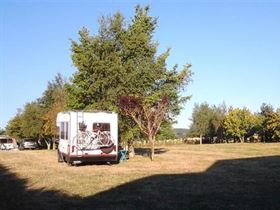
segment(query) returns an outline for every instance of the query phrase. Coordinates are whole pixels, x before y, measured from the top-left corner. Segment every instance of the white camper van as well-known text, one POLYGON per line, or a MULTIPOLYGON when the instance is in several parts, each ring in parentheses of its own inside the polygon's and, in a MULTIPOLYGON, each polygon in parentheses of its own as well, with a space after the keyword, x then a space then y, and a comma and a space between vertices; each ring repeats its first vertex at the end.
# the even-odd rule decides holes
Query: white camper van
POLYGON ((58 113, 57 118, 57 125, 59 129, 58 161, 61 162, 66 161, 70 166, 74 161, 87 162, 103 161, 110 162, 116 162, 118 158, 118 117, 116 113, 112 112, 99 111, 93 112, 70 111, 68 112, 62 112, 58 113))

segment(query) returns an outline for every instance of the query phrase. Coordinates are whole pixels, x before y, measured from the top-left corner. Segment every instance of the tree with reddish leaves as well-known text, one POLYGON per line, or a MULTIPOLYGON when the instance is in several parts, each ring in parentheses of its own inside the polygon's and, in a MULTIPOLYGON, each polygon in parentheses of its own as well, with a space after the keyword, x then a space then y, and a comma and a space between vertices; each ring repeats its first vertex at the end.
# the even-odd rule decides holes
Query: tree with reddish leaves
POLYGON ((154 149, 155 137, 159 130, 160 130, 161 124, 164 120, 172 121, 175 116, 179 113, 183 103, 190 99, 190 96, 181 96, 180 91, 186 87, 191 80, 192 73, 189 69, 191 65, 186 65, 182 71, 178 72, 174 69, 173 71, 169 71, 166 69, 163 73, 159 75, 158 79, 154 82, 154 86, 147 91, 142 93, 143 94, 125 95, 119 97, 118 102, 118 106, 123 114, 131 117, 136 123, 139 127, 141 132, 147 136, 151 147, 151 152, 150 157, 152 161, 154 158, 154 149))
POLYGON ((164 118, 166 113, 170 107, 170 101, 168 97, 164 96, 159 100, 154 103, 146 103, 144 97, 130 96, 123 96, 119 98, 119 106, 122 111, 127 115, 133 118, 133 119, 137 124, 140 128, 141 132, 147 136, 151 145, 151 155, 150 157, 152 161, 154 158, 154 147, 155 137, 159 130, 164 118))

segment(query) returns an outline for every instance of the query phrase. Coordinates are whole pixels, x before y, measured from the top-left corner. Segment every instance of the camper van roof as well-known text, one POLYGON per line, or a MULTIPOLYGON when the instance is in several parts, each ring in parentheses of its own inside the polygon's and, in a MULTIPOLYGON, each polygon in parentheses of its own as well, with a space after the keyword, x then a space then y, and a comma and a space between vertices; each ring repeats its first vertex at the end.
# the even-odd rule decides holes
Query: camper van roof
POLYGON ((0 135, 0 139, 12 139, 12 138, 6 135, 0 135))
POLYGON ((91 113, 106 113, 111 114, 116 112, 111 111, 101 110, 94 110, 90 111, 78 110, 67 110, 69 111, 65 111, 64 113, 71 112, 76 112, 91 113))

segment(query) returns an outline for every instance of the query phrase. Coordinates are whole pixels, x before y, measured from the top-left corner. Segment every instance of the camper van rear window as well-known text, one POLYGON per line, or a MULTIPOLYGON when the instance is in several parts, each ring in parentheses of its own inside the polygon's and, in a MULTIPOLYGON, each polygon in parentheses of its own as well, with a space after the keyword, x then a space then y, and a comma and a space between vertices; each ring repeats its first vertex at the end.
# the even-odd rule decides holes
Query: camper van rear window
POLYGON ((68 125, 69 127, 68 122, 61 122, 60 131, 60 139, 68 140, 68 134, 69 128, 68 129, 68 125))
POLYGON ((65 135, 64 126, 64 122, 61 122, 60 129, 60 139, 64 139, 64 133, 65 135))
POLYGON ((12 143, 12 139, 0 139, 0 143, 4 144, 7 143, 12 143))
POLYGON ((95 132, 100 131, 104 132, 102 131, 110 131, 110 123, 93 123, 93 131, 95 132))
POLYGON ((65 129, 66 127, 65 132, 65 136, 66 138, 64 139, 68 140, 68 122, 65 123, 65 129))

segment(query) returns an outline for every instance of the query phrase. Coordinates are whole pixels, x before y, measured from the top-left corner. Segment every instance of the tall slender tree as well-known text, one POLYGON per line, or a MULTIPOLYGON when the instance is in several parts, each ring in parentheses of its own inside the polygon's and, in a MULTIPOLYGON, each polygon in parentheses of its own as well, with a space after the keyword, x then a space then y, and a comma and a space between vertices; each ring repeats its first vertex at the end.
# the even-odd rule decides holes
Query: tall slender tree
POLYGON ((202 139, 203 135, 205 137, 209 136, 209 132, 210 124, 213 114, 212 110, 209 104, 205 102, 206 103, 199 104, 195 104, 192 115, 192 122, 190 130, 190 134, 195 136, 199 135, 200 137, 200 144, 202 144, 202 139))
POLYGON ((260 108, 260 112, 259 114, 262 122, 261 125, 260 136, 261 134, 262 141, 266 142, 267 141, 272 141, 273 136, 273 132, 272 131, 269 127, 269 122, 274 113, 274 109, 272 105, 264 103, 263 103, 260 108))
POLYGON ((44 110, 38 101, 34 101, 34 102, 27 103, 24 108, 24 112, 22 114, 22 122, 21 120, 22 126, 22 130, 24 138, 25 137, 36 138, 36 139, 44 137, 43 136, 42 128, 43 126, 43 121, 42 116, 44 112, 44 110))
POLYGON ((0 135, 4 135, 6 131, 2 128, 0 126, 0 135))
POLYGON ((53 149, 55 148, 54 145, 55 139, 58 135, 58 130, 56 124, 56 119, 57 113, 64 110, 65 106, 66 95, 65 90, 66 79, 64 79, 62 75, 58 73, 55 77, 55 79, 51 81, 48 82, 48 84, 47 88, 44 92, 42 97, 39 99, 40 103, 44 108, 44 112, 42 115, 43 124, 42 129, 42 133, 44 137, 46 143, 48 147, 49 150, 51 146, 52 143, 53 145, 53 149))
POLYGON ((18 109, 16 114, 8 123, 6 127, 6 131, 7 135, 8 135, 14 138, 18 141, 22 138, 24 137, 22 129, 22 112, 24 112, 20 109, 18 109))

